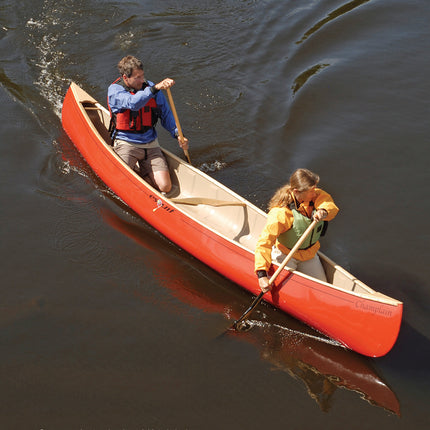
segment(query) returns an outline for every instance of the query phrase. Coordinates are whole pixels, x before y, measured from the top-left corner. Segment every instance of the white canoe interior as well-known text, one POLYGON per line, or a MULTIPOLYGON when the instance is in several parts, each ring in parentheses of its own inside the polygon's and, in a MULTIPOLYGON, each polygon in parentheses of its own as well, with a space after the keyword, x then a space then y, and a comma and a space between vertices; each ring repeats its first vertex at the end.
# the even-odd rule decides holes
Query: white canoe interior
MULTIPOLYGON (((253 253, 259 236, 266 222, 266 214, 243 198, 205 174, 169 152, 163 149, 168 162, 173 185, 172 191, 167 196, 172 204, 193 219, 199 222, 209 229, 225 237, 231 241, 253 253)), ((400 303, 396 300, 375 291, 357 279, 322 253, 319 254, 326 272, 329 285, 337 289, 345 290, 355 295, 360 296, 380 302, 396 305, 400 303)), ((89 125, 99 133, 101 139, 116 156, 110 144, 111 140, 108 131, 110 120, 110 112, 78 86, 72 83, 72 90, 87 116, 89 125)), ((148 185, 138 174, 133 172, 147 187, 148 185)), ((128 168, 124 162, 124 168, 128 168)))

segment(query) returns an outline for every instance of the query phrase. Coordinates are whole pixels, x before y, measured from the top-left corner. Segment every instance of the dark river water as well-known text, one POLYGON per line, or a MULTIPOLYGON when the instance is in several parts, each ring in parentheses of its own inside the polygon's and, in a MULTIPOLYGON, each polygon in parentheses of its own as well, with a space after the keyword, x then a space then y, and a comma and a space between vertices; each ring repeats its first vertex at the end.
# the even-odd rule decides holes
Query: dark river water
MULTIPOLYGON (((206 1, 0 0, 1 221, 0 404, 0 429, 159 429, 428 429, 430 424, 430 266, 429 262, 430 108, 430 3, 426 0, 218 0, 206 1), (332 194, 341 210, 323 243, 324 252, 373 288, 404 302, 404 316, 399 339, 390 353, 374 360, 334 346, 300 323, 262 303, 252 318, 261 323, 248 333, 219 335, 247 308, 253 297, 168 241, 129 209, 101 183, 78 154, 60 126, 62 100, 70 82, 75 81, 105 105, 107 87, 116 77, 116 63, 127 53, 143 59, 147 78, 156 82, 168 76, 177 80, 172 92, 183 129, 189 140, 192 163, 264 210, 275 189, 286 182, 292 170, 304 166, 320 174, 322 187, 332 194)), ((161 144, 181 155, 173 140, 160 132, 161 144)))

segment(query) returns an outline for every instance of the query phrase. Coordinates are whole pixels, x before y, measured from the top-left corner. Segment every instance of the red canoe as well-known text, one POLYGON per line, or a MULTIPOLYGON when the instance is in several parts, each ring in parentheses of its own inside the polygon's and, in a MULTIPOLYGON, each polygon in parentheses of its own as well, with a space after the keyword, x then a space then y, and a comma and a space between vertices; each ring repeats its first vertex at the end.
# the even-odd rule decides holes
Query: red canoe
MULTIPOLYGON (((153 188, 123 162, 113 151, 107 129, 109 125, 109 112, 76 84, 72 83, 64 100, 62 112, 62 123, 67 134, 87 162, 104 183, 131 208, 156 229, 179 246, 215 270, 254 294, 260 293, 253 269, 255 245, 266 221, 266 214, 246 200, 199 170, 167 151, 163 149, 168 162, 174 188, 166 197, 153 188)), ((320 252, 329 283, 322 282, 298 272, 283 271, 278 277, 271 292, 264 296, 266 301, 360 354, 375 357, 385 355, 395 343, 400 329, 403 306, 402 302, 372 290, 320 252)))
MULTIPOLYGON (((338 347, 337 343, 307 328, 296 319, 282 317, 279 312, 271 311, 265 306, 265 322, 251 321, 252 330, 242 331, 229 330, 227 335, 236 337, 254 346, 261 359, 269 363, 272 369, 285 372, 290 376, 303 382, 310 397, 315 400, 323 411, 328 411, 336 401, 334 397, 337 388, 347 389, 356 393, 363 399, 374 405, 400 416, 400 405, 396 395, 385 380, 373 366, 373 360, 346 349, 338 347)), ((167 256, 162 247, 157 244, 158 236, 142 233, 133 220, 122 219, 108 208, 101 208, 102 219, 113 228, 132 239, 144 248, 152 252, 145 257, 161 278, 160 285, 170 290, 174 297, 183 303, 206 312, 227 315, 229 319, 238 319, 243 312, 243 298, 238 289, 228 290, 229 306, 226 306, 226 295, 220 293, 214 288, 201 289, 194 281, 188 265, 177 264, 178 254, 167 256)), ((129 290, 134 296, 146 300, 139 285, 129 290)), ((216 339, 221 339, 218 326, 216 339)), ((224 291, 229 287, 223 284, 224 291)))

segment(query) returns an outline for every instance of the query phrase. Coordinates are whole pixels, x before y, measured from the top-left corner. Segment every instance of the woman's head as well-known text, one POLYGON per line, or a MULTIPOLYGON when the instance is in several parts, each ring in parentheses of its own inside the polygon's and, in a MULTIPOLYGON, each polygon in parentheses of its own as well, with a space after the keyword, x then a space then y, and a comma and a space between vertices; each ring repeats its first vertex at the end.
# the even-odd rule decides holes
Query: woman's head
POLYGON ((290 182, 277 190, 269 203, 269 210, 275 207, 288 207, 296 198, 299 202, 311 200, 314 194, 314 190, 319 182, 319 176, 307 169, 301 168, 295 171, 290 177, 290 182))
POLYGON ((299 192, 303 192, 307 191, 312 188, 316 187, 320 179, 318 175, 314 173, 307 169, 300 168, 293 173, 290 178, 290 185, 292 189, 299 192))

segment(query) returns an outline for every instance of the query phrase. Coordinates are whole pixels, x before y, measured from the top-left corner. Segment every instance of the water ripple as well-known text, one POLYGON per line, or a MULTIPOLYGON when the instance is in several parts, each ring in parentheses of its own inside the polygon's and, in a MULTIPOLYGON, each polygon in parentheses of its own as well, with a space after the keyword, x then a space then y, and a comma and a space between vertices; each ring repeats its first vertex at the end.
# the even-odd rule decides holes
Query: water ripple
POLYGON ((360 6, 370 1, 371 0, 353 0, 338 8, 333 11, 334 12, 329 13, 327 17, 319 21, 306 32, 300 40, 295 43, 300 44, 327 24, 332 21, 345 14, 350 12, 360 6))
POLYGON ((304 85, 305 85, 308 80, 319 72, 326 67, 330 66, 330 64, 318 64, 311 67, 303 72, 294 80, 294 84, 292 88, 294 94, 304 85))

